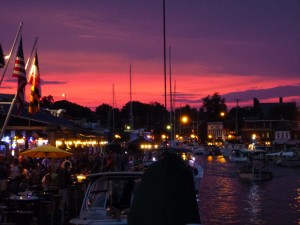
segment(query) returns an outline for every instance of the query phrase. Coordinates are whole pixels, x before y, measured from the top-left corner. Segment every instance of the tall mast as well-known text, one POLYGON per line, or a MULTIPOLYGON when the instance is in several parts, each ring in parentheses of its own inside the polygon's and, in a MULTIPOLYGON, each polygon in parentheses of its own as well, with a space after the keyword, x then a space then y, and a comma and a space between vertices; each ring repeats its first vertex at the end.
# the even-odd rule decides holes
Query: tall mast
POLYGON ((113 99, 112 114, 112 130, 114 133, 115 127, 114 115, 115 101, 115 96, 114 83, 112 86, 113 95, 113 99))
POLYGON ((174 81, 174 85, 173 98, 172 107, 174 111, 173 116, 173 120, 174 124, 173 129, 174 141, 176 138, 176 114, 175 116, 176 110, 175 111, 176 107, 176 104, 175 106, 176 100, 175 101, 176 91, 176 80, 174 81))
POLYGON ((132 75, 132 68, 130 64, 130 121, 131 131, 133 128, 133 115, 132 100, 132 78, 131 73, 132 75))
POLYGON ((173 111, 172 94, 172 78, 171 61, 171 47, 169 47, 169 77, 170 93, 170 127, 171 125, 170 130, 170 139, 172 142, 173 138, 173 124, 172 117, 173 119, 172 115, 173 111))
POLYGON ((166 88, 167 90, 166 77, 166 27, 165 22, 166 24, 165 19, 166 21, 165 14, 165 0, 163 0, 163 34, 164 50, 164 92, 165 102, 164 100, 165 104, 165 109, 167 109, 167 93, 166 88))

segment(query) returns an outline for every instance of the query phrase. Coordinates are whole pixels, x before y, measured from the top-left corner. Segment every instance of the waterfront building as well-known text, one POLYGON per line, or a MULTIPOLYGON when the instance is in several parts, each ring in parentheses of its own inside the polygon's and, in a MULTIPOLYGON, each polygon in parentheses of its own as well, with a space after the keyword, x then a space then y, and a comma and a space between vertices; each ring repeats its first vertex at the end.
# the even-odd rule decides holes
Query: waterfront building
MULTIPOLYGON (((8 143, 10 149, 0 148, 0 151, 10 151, 8 152, 4 152, 6 156, 11 156, 13 154, 18 154, 18 152, 23 150, 28 149, 45 144, 50 144, 56 147, 56 142, 59 140, 76 140, 76 142, 80 139, 91 139, 89 135, 94 135, 92 137, 101 136, 101 134, 84 128, 80 126, 74 121, 64 117, 63 115, 63 110, 55 110, 41 109, 39 112, 32 115, 28 114, 28 110, 24 108, 19 116, 16 113, 16 109, 13 109, 6 127, 3 134, 2 141, 8 143)), ((2 130, 4 123, 14 95, 0 94, 1 109, 0 113, 0 126, 2 130)))

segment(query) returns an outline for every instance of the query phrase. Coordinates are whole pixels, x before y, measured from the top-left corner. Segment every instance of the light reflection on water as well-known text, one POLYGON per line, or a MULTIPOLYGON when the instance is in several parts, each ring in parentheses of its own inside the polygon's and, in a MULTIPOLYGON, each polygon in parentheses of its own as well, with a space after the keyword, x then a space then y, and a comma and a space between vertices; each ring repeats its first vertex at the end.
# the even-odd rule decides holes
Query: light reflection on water
POLYGON ((249 210, 248 211, 246 207, 246 212, 250 213, 249 214, 250 222, 252 224, 259 224, 259 213, 261 213, 262 207, 261 203, 262 197, 261 198, 262 192, 262 191, 257 184, 253 183, 252 183, 249 190, 248 199, 249 210))
POLYGON ((264 182, 249 182, 241 181, 237 175, 237 165, 229 162, 225 159, 221 157, 211 157, 203 159, 204 172, 204 176, 201 182, 200 193, 200 212, 203 225, 219 225, 223 224, 238 225, 300 225, 300 168, 286 168, 274 166, 271 167, 273 172, 274 177, 272 180, 264 182))
MULTIPOLYGON (((295 198, 295 204, 292 204, 292 205, 291 209, 295 211, 296 213, 300 214, 300 188, 299 188, 296 190, 297 194, 295 198)), ((297 221, 298 223, 298 225, 300 225, 300 216, 299 216, 297 221)))

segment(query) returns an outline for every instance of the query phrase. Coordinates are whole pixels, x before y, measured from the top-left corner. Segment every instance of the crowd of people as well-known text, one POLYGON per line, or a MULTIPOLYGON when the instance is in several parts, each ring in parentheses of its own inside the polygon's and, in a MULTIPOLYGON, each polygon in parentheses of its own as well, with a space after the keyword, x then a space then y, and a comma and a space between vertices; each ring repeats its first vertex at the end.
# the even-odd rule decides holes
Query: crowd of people
POLYGON ((153 158, 157 159, 159 156, 151 152, 147 152, 139 155, 138 154, 132 155, 122 151, 109 151, 101 152, 90 151, 82 151, 74 152, 72 156, 65 158, 33 158, 21 155, 14 157, 9 160, 0 153, 0 193, 8 190, 13 193, 23 192, 27 190, 33 190, 37 189, 41 190, 52 189, 62 189, 69 185, 77 182, 76 175, 82 174, 86 175, 99 172, 128 171, 142 170, 147 168, 148 164, 153 158), (68 178, 65 177, 64 169, 68 170, 68 178), (141 164, 146 168, 139 168, 141 164))
MULTIPOLYGON (((122 151, 107 151, 103 152, 87 151, 77 151, 79 152, 74 152, 72 156, 65 158, 33 158, 21 155, 9 159, 0 154, 0 194, 9 192, 11 194, 16 194, 29 191, 39 191, 56 190, 61 198, 59 207, 65 212, 70 202, 70 188, 72 184, 77 184, 76 175, 82 174, 86 175, 99 172, 130 171, 134 171, 148 168, 151 164, 147 164, 154 159, 156 160, 161 157, 157 152, 148 152, 138 155, 132 155, 122 151), (144 168, 138 166, 144 165, 144 168)), ((192 174, 197 177, 195 173, 196 165, 190 166, 187 169, 191 169, 192 174)), ((200 178, 195 182, 200 183, 203 171, 202 172, 197 170, 200 178)), ((65 215, 61 217, 65 219, 65 215)))
POLYGON ((77 183, 77 175, 81 174, 86 175, 93 173, 102 172, 127 171, 131 169, 130 166, 134 158, 123 152, 117 151, 99 152, 81 151, 79 152, 74 152, 72 156, 65 158, 33 158, 21 155, 13 157, 6 157, 0 153, 0 196, 14 195, 18 195, 21 193, 37 193, 54 192, 61 196, 59 207, 65 214, 69 210, 68 205, 70 202, 70 192, 71 186, 77 183))
POLYGON ((109 171, 124 171, 129 170, 130 157, 126 154, 117 152, 112 152, 91 154, 84 152, 80 152, 78 153, 74 153, 71 157, 59 159, 53 158, 32 158, 20 155, 12 158, 9 162, 4 155, 0 153, 0 192, 9 190, 11 192, 22 192, 27 190, 40 188, 44 189, 51 188, 64 188, 72 183, 76 182, 76 174, 86 174, 109 171), (66 178, 65 169, 68 171, 68 178, 66 178))

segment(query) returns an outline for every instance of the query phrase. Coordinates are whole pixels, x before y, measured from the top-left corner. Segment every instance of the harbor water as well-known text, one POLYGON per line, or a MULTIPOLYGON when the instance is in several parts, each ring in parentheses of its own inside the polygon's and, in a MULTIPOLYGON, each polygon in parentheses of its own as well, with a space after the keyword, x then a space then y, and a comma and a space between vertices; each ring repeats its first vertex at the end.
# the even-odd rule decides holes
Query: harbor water
POLYGON ((213 156, 203 157, 202 163, 204 170, 204 174, 199 192, 200 192, 200 210, 202 225, 285 225, 300 225, 300 168, 291 168, 281 167, 271 164, 269 166, 273 173, 273 179, 266 181, 244 181, 239 179, 237 172, 238 164, 230 162, 222 157, 213 156))

